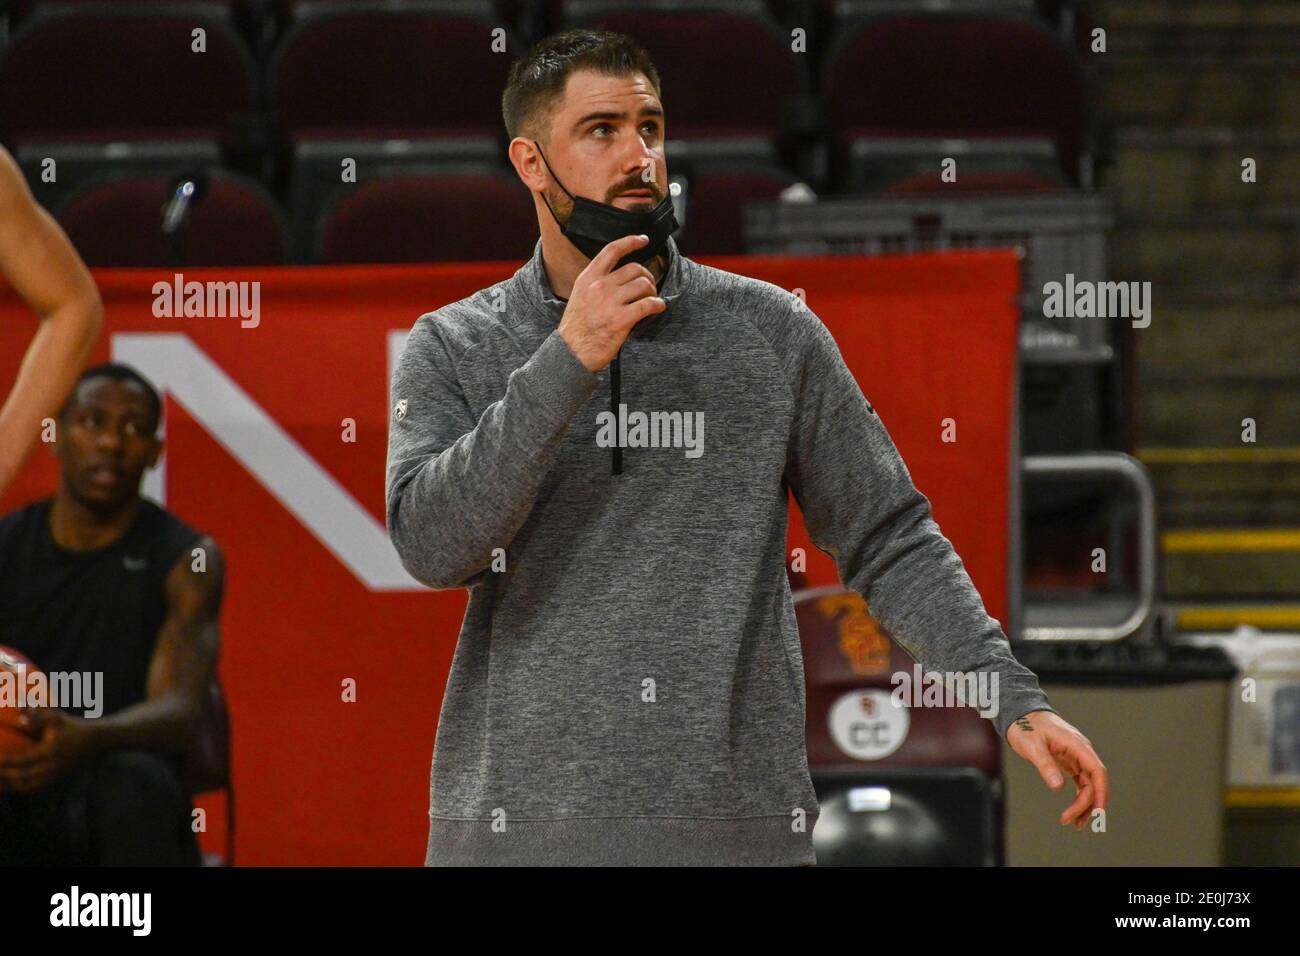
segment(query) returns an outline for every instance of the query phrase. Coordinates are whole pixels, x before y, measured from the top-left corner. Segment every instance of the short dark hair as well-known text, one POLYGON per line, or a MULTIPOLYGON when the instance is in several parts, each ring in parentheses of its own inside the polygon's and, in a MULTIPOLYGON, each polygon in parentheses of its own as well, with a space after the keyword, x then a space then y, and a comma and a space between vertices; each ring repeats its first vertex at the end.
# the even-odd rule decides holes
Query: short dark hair
POLYGON ((156 433, 161 417, 162 406, 159 394, 153 385, 134 368, 126 364, 114 362, 106 362, 85 368, 74 384, 72 392, 60 413, 60 419, 64 418, 75 401, 77 392, 83 382, 93 378, 105 377, 121 381, 134 381, 144 388, 150 411, 152 423, 148 434, 152 436, 156 433))
POLYGON ((648 54, 630 36, 599 29, 573 29, 549 36, 539 41, 524 55, 511 64, 502 100, 502 113, 508 135, 512 140, 518 136, 549 142, 551 131, 551 113, 556 101, 562 97, 569 77, 575 71, 590 70, 613 76, 625 76, 636 71, 644 74, 654 89, 656 96, 661 96, 659 76, 648 54))

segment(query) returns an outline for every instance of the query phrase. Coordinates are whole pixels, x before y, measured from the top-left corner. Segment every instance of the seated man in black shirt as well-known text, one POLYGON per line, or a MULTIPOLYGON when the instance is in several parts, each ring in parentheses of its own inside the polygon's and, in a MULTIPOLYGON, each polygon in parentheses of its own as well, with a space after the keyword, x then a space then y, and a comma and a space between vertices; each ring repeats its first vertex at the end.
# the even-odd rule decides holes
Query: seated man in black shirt
POLYGON ((63 704, 26 710, 41 741, 27 752, 0 756, 0 865, 197 865, 200 859, 185 778, 185 756, 192 748, 218 656, 218 620, 224 580, 224 560, 215 542, 140 494, 141 474, 156 463, 162 444, 156 434, 162 407, 156 390, 130 366, 108 363, 85 370, 61 413, 53 448, 62 468, 57 493, 0 519, 0 643, 25 655, 45 674, 102 674, 102 692, 91 716, 77 716, 63 704))

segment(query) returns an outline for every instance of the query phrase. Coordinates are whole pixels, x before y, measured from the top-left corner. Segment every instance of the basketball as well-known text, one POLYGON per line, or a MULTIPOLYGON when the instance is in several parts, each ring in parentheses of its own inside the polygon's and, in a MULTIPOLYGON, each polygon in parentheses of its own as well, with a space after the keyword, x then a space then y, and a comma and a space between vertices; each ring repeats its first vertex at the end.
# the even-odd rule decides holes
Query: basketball
POLYGON ((20 689, 29 679, 31 674, 40 672, 37 666, 22 654, 8 647, 0 645, 0 756, 6 756, 23 752, 35 746, 40 738, 30 718, 17 706, 21 698, 20 689))

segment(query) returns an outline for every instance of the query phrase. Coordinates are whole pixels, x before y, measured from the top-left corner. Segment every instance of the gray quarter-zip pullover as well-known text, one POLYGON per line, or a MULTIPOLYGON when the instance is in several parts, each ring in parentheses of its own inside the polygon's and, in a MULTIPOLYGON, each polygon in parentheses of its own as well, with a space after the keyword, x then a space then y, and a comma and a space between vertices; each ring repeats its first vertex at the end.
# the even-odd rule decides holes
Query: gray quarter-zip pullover
POLYGON ((795 864, 816 862, 810 837, 820 810, 806 764, 803 660, 785 563, 788 490, 797 498, 813 541, 835 559, 843 583, 863 594, 874 616, 927 670, 997 674, 1000 734, 1027 711, 1052 710, 1033 673, 1017 662, 877 416, 845 364, 829 331, 798 297, 775 285, 699 264, 681 255, 671 238, 660 293, 669 309, 640 323, 622 348, 619 406, 611 418, 610 368, 590 374, 556 331, 566 305, 548 286, 539 238, 533 257, 510 278, 417 319, 393 376, 386 486, 388 531, 407 571, 433 589, 469 588, 470 595, 442 705, 432 763, 427 864, 795 864), (612 473, 610 440, 621 441, 621 473, 612 473))

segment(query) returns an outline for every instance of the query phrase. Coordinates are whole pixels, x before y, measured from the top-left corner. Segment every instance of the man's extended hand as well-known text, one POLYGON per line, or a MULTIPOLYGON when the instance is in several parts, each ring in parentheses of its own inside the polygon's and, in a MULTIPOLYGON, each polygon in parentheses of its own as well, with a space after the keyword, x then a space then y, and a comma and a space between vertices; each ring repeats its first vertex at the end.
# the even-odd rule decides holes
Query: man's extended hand
POLYGON ((1088 740, 1080 731, 1051 711, 1031 711, 1019 718, 1007 730, 1007 741, 1013 750, 1036 767, 1045 782, 1054 790, 1064 786, 1064 773, 1074 780, 1077 790, 1076 800, 1062 813, 1060 820, 1063 826, 1074 822, 1076 831, 1082 830, 1094 808, 1105 811, 1108 791, 1107 771, 1088 740))
POLYGON ((95 729, 90 720, 73 717, 55 707, 28 708, 25 713, 42 734, 39 743, 28 751, 0 758, 0 792, 29 792, 43 789, 76 767, 93 751, 93 737, 95 729))

